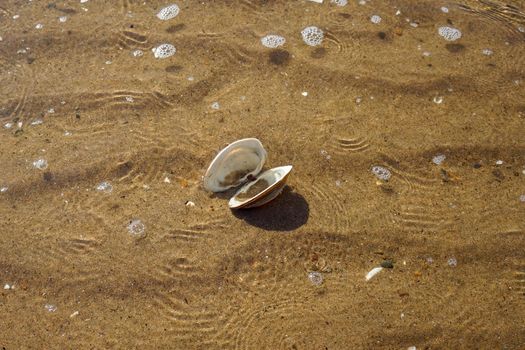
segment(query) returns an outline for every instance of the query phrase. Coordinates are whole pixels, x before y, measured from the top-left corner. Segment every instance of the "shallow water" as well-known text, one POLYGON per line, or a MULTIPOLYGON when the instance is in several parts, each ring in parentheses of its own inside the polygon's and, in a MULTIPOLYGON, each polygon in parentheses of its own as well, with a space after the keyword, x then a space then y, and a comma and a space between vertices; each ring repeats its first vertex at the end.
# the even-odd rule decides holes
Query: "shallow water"
MULTIPOLYGON (((153 1, 0 1, 0 241, 0 348, 71 348, 406 349, 414 345, 417 349, 522 349, 525 342, 525 19, 525 1, 328 1, 178 1, 179 14, 164 21, 156 15, 168 3, 153 1), (257 210, 230 212, 227 203, 233 192, 213 196, 203 190, 200 179, 215 154, 228 143, 244 137, 259 137, 268 152, 267 167, 291 164, 295 167, 280 198, 257 210), (301 33, 306 27, 317 27, 323 34, 320 46, 308 46, 301 33), (368 280, 364 278, 373 268, 391 264, 368 280)), ((319 32, 310 30, 307 43, 316 43, 319 32)))

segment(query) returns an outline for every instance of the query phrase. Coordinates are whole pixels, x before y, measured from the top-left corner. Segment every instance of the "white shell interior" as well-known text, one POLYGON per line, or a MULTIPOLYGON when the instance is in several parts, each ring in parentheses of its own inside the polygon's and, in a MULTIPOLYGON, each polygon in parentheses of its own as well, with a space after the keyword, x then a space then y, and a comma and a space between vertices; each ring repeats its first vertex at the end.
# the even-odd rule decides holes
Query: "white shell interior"
POLYGON ((229 207, 233 209, 244 207, 246 208, 259 206, 265 204, 279 195, 284 187, 286 177, 293 167, 289 165, 287 166, 283 166, 270 169, 261 174, 255 181, 252 181, 243 186, 229 201, 229 207), (256 192, 247 196, 246 195, 254 185, 255 186, 262 181, 267 182, 260 188, 258 188, 256 192))
POLYGON ((266 160, 267 154, 262 144, 258 139, 252 138, 248 138, 233 142, 225 148, 219 152, 210 165, 204 177, 204 187, 208 190, 214 192, 221 192, 241 184, 246 181, 249 175, 255 176, 260 172, 266 160))

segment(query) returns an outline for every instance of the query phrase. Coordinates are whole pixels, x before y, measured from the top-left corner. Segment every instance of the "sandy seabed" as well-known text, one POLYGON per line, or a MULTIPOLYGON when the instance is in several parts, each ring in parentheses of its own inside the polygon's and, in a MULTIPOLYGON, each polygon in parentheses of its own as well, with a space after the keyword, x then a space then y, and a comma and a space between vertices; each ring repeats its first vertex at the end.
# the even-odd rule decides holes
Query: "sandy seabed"
POLYGON ((525 66, 525 2, 380 0, 317 3, 309 1, 177 1, 180 13, 167 21, 155 16, 168 3, 155 1, 3 1, 0 9, 0 349, 409 349, 525 349, 525 66), (203 190, 201 178, 216 153, 230 142, 247 137, 259 138, 270 155, 265 168, 289 164, 295 166, 282 195, 261 209, 231 212, 227 204, 233 190, 216 196, 203 190), (313 47, 302 41, 301 30, 314 25, 324 32, 321 45, 313 47), (156 58, 151 49, 168 42, 177 49, 171 57, 156 58), (284 37, 286 43, 276 48, 263 47, 261 39, 270 33, 284 37), (379 265, 389 266, 367 281, 365 275, 379 265))

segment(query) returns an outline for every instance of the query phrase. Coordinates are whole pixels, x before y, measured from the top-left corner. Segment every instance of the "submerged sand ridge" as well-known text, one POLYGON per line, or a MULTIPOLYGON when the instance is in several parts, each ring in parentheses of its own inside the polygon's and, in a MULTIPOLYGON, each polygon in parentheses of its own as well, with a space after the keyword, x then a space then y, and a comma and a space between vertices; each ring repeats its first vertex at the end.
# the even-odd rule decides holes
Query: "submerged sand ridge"
POLYGON ((524 317, 525 245, 525 146, 523 136, 525 117, 525 3, 464 0, 457 3, 422 1, 249 1, 177 2, 173 3, 124 1, 23 2, 7 0, 0 4, 0 245, 0 348, 44 348, 369 349, 522 348, 525 341, 521 324, 524 317), (260 138, 268 152, 268 167, 291 164, 295 167, 281 196, 259 209, 233 212, 227 208, 232 192, 214 196, 203 190, 202 177, 210 161, 225 145, 244 137, 260 138), (383 269, 367 281, 365 275, 380 265, 383 269), (300 32, 312 28, 308 44, 300 32))

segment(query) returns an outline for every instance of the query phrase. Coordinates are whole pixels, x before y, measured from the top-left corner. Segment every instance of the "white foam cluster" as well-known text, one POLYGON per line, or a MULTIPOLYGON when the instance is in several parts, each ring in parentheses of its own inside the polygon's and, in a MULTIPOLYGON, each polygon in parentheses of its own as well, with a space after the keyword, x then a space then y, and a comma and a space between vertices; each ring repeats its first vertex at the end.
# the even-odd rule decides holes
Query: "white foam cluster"
POLYGON ((130 234, 134 236, 143 236, 145 232, 145 226, 143 222, 139 219, 135 219, 131 221, 127 227, 130 234))
POLYGON ((382 18, 378 15, 372 15, 370 19, 372 23, 377 24, 379 24, 382 20, 382 18))
POLYGON ((261 44, 266 47, 269 48, 276 48, 281 46, 285 44, 286 40, 284 37, 277 35, 268 35, 262 38, 261 39, 261 44))
POLYGON ((493 54, 493 50, 490 49, 490 48, 486 48, 482 50, 482 53, 487 56, 489 56, 493 54))
POLYGON ((34 161, 33 164, 34 167, 41 170, 46 169, 48 166, 48 164, 46 160, 42 158, 39 159, 34 161))
POLYGON ((373 166, 371 170, 374 175, 378 178, 385 181, 389 180, 391 176, 391 172, 387 169, 383 167, 379 166, 373 166))
POLYGON ((440 165, 446 158, 447 157, 443 154, 438 154, 432 158, 432 162, 437 165, 440 165))
POLYGON ((173 4, 163 8, 157 13, 157 17, 162 20, 167 20, 171 19, 175 17, 179 14, 180 10, 179 6, 175 4, 173 4))
POLYGON ((348 0, 331 0, 331 3, 333 3, 337 5, 338 6, 346 6, 348 4, 348 0))
POLYGON ((313 271, 308 273, 308 278, 312 284, 317 285, 315 286, 321 285, 323 281, 323 277, 321 273, 313 271))
POLYGON ((162 44, 157 47, 152 49, 155 58, 158 58, 163 59, 171 56, 175 54, 176 53, 176 49, 173 44, 164 43, 166 44, 162 44))
POLYGON ((312 46, 317 46, 321 44, 324 38, 324 34, 322 30, 319 28, 314 26, 310 26, 305 28, 301 31, 301 33, 303 40, 307 45, 312 46))
POLYGON ((113 187, 110 182, 105 181, 103 182, 102 182, 96 186, 96 190, 98 191, 107 193, 111 193, 113 189, 113 187))
POLYGON ((462 34, 460 30, 456 28, 445 26, 444 27, 440 27, 438 30, 438 34, 448 41, 453 41, 457 40, 461 38, 462 34))

